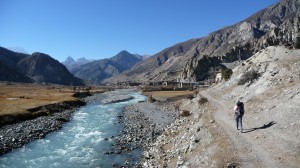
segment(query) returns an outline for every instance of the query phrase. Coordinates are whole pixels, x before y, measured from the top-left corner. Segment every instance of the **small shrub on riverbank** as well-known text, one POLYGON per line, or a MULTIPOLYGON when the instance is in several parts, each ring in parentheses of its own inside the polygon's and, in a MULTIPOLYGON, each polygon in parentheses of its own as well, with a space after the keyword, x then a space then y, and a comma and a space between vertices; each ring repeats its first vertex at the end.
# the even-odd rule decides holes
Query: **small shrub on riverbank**
POLYGON ((181 114, 180 115, 180 116, 185 117, 190 116, 191 115, 190 111, 186 110, 182 110, 181 114))
POLYGON ((202 105, 208 102, 208 99, 204 97, 201 97, 198 101, 199 105, 202 105))
POLYGON ((150 95, 149 98, 149 102, 152 103, 156 101, 155 97, 154 99, 152 95, 150 95))

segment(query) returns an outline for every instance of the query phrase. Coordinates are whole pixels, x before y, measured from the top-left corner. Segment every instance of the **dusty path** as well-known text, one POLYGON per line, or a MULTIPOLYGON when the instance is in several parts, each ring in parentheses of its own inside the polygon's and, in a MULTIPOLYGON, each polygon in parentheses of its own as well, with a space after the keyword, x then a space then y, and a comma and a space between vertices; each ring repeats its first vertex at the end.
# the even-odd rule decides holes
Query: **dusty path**
MULTIPOLYGON (((239 162, 238 165, 240 167, 261 167, 265 168, 268 167, 272 168, 277 167, 285 167, 281 163, 274 159, 271 154, 267 152, 263 146, 253 137, 246 133, 241 133, 238 131, 236 129, 235 121, 233 115, 232 108, 226 106, 220 101, 213 97, 207 92, 200 92, 205 97, 207 97, 214 107, 217 108, 215 114, 214 112, 214 117, 216 121, 221 127, 228 136, 233 143, 235 151, 235 155, 239 162)), ((248 129, 244 127, 245 131, 248 129)))

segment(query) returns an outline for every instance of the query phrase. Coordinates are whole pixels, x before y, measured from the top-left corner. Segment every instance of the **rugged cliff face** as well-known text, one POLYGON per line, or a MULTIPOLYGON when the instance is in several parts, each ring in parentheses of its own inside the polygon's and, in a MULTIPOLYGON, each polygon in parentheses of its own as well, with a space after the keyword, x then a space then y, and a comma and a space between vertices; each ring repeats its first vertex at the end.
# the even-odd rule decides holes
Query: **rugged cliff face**
POLYGON ((299 4, 297 0, 285 0, 271 6, 255 14, 243 21, 234 25, 212 33, 208 36, 200 39, 194 47, 195 51, 191 53, 197 54, 197 56, 189 60, 185 66, 180 78, 184 80, 185 79, 191 78, 195 80, 202 80, 211 76, 209 73, 210 68, 222 68, 222 63, 230 63, 239 60, 239 55, 243 61, 248 58, 258 51, 269 46, 278 45, 283 45, 288 46, 291 48, 296 48, 299 42, 300 32, 299 19, 300 21, 299 12, 299 4), (205 56, 209 56, 210 63, 204 63, 208 60, 205 56))
MULTIPOLYGON (((208 73, 209 67, 222 67, 222 63, 230 63, 239 60, 239 54, 242 60, 247 59, 255 53, 269 46, 279 45, 283 45, 290 48, 299 48, 300 26, 300 17, 296 16, 285 20, 283 23, 265 32, 260 30, 259 34, 254 33, 255 28, 250 26, 251 24, 246 22, 242 22, 236 30, 232 31, 235 34, 239 34, 239 32, 243 32, 240 37, 235 38, 236 42, 231 43, 230 36, 225 37, 226 42, 221 44, 219 47, 215 47, 215 51, 213 48, 203 49, 205 50, 200 51, 199 56, 195 57, 188 61, 184 68, 181 78, 184 79, 191 77, 195 80, 202 80, 210 74, 208 73), (204 63, 208 59, 203 59, 203 55, 209 56, 210 64, 204 63), (249 31, 244 32, 245 28, 249 31), (202 76, 201 73, 207 74, 202 76), (248 35, 252 32, 252 36, 248 35), (264 34, 261 36, 259 35, 264 34)), ((202 40, 200 43, 198 43, 196 48, 200 48, 205 47, 202 40)), ((204 44, 208 41, 204 40, 204 44)), ((207 47, 211 47, 215 45, 211 45, 207 47)), ((197 54, 197 51, 193 52, 197 54)), ((272 27, 271 24, 268 26, 272 27)), ((230 31, 232 30, 228 30, 226 32, 230 31)), ((217 36, 218 34, 214 35, 217 36)))
POLYGON ((216 68, 220 69, 225 68, 223 64, 226 63, 231 63, 238 60, 240 54, 241 59, 245 60, 258 51, 269 46, 276 45, 284 45, 293 48, 298 47, 300 39, 299 30, 299 21, 300 17, 299 12, 300 4, 298 0, 282 0, 282 1, 260 11, 241 22, 224 28, 214 32, 203 38, 195 39, 180 43, 168 48, 138 64, 130 70, 116 78, 108 80, 108 82, 125 81, 141 81, 139 82, 155 80, 175 80, 179 79, 184 80, 202 80, 210 76, 210 71, 216 68))

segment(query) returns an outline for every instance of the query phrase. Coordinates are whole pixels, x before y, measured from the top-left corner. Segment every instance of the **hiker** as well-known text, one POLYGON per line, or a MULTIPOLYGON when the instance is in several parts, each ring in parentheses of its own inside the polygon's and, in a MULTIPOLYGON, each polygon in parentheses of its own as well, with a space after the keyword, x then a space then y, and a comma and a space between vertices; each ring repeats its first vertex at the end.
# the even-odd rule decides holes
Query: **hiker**
POLYGON ((243 132, 242 119, 242 118, 244 114, 244 106, 243 102, 237 101, 237 102, 234 108, 234 114, 236 121, 237 130, 239 130, 240 127, 241 131, 242 132, 243 132))

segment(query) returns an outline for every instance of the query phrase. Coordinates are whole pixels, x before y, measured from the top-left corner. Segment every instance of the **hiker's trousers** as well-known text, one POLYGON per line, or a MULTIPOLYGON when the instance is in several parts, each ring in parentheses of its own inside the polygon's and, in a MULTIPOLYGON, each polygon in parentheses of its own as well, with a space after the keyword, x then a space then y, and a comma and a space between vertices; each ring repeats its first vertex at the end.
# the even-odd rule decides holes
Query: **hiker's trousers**
POLYGON ((242 122, 242 115, 236 115, 236 122, 237 130, 238 128, 243 129, 242 122))

